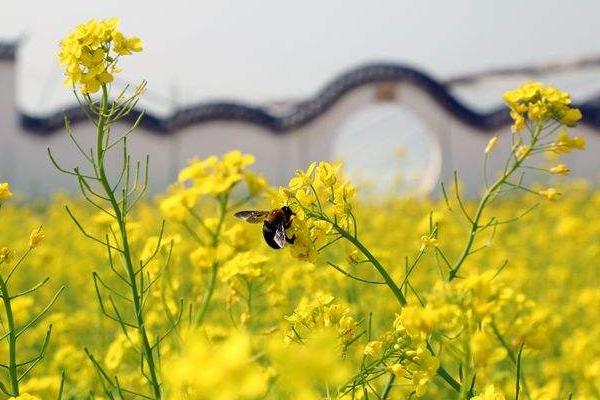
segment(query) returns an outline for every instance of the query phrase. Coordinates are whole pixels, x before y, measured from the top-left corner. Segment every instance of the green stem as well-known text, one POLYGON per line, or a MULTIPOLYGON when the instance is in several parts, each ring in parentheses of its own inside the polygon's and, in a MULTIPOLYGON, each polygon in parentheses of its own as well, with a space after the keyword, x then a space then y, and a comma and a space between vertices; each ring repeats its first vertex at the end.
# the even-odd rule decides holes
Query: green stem
POLYGON ((474 368, 473 363, 472 351, 470 343, 470 339, 467 335, 463 340, 464 356, 463 373, 463 377, 461 380, 464 384, 462 385, 459 397, 460 400, 468 400, 470 395, 470 384, 473 380, 475 376, 474 368))
POLYGON ((201 309, 196 318, 195 325, 198 326, 202 324, 207 313, 214 291, 216 284, 216 280, 218 273, 218 262, 213 262, 211 269, 211 277, 209 283, 207 287, 207 291, 203 301, 201 309))
MULTIPOLYGON (((194 325, 198 326, 202 324, 207 313, 215 290, 219 267, 219 261, 215 260, 212 265, 211 270, 211 275, 206 294, 203 301, 200 311, 197 315, 194 325)), ((219 205, 218 211, 219 219, 216 229, 212 235, 211 245, 215 250, 215 258, 217 255, 217 250, 227 208, 227 204, 229 200, 229 191, 224 196, 219 198, 218 206, 219 205)), ((199 222, 200 220, 198 216, 199 222)))
POLYGON ((251 282, 246 280, 247 288, 248 291, 247 304, 248 315, 252 315, 252 284, 251 282))
MULTIPOLYGON (((401 290, 393 280, 384 267, 360 241, 351 234, 335 223, 330 222, 337 231, 341 235, 353 244, 356 248, 360 250, 363 254, 372 264, 375 267, 397 299, 401 306, 408 304, 401 290)), ((438 375, 448 383, 455 391, 460 392, 461 386, 444 368, 440 366, 437 371, 438 375)))
POLYGON ((15 326, 11 303, 11 300, 5 280, 0 275, 0 292, 3 301, 9 330, 7 338, 9 349, 8 375, 12 388, 12 393, 15 397, 19 395, 19 388, 17 367, 16 354, 16 337, 15 326))
POLYGON ((381 398, 382 400, 386 400, 388 397, 390 393, 393 386, 394 380, 395 382, 396 375, 392 374, 390 374, 390 376, 382 393, 381 398))
POLYGON ((102 85, 102 97, 99 116, 97 135, 97 149, 98 177, 113 209, 118 224, 122 242, 124 259, 130 286, 139 337, 142 343, 142 348, 144 359, 149 371, 149 382, 152 388, 153 394, 155 399, 162 399, 161 390, 153 353, 148 337, 143 314, 141 296, 137 286, 137 282, 126 229, 126 224, 124 210, 121 209, 107 178, 104 161, 104 150, 103 146, 104 138, 104 131, 107 125, 108 119, 106 115, 108 100, 108 93, 106 85, 102 85))
POLYGON ((351 234, 337 224, 333 223, 334 228, 338 231, 338 233, 354 245, 371 263, 376 269, 395 296, 402 307, 408 303, 400 288, 388 273, 385 268, 361 242, 351 234))
MULTIPOLYGON (((490 326, 494 334, 499 341, 502 346, 507 352, 510 359, 515 366, 518 364, 518 360, 517 356, 513 350, 505 340, 495 324, 493 322, 490 326)), ((529 394, 530 393, 525 376, 521 374, 520 379, 522 382, 526 397, 529 399, 531 398, 529 394)), ((598 397, 600 398, 600 394, 598 397)))
MULTIPOLYGON (((450 271, 448 281, 451 281, 455 279, 460 269, 470 253, 476 236, 480 228, 479 222, 482 216, 484 209, 492 198, 500 188, 512 175, 521 165, 527 157, 525 156, 521 158, 517 158, 512 166, 504 172, 504 174, 490 187, 486 190, 478 205, 474 216, 472 219, 471 227, 464 247, 457 260, 450 271)), ((530 151, 533 149, 543 128, 543 124, 539 123, 532 135, 532 139, 530 147, 530 151)))
MULTIPOLYGON (((440 365, 437 371, 437 374, 449 384, 449 386, 453 388, 456 392, 460 393, 461 391, 461 384, 452 377, 449 373, 444 367, 440 365)), ((430 343, 427 340, 427 347, 431 354, 435 356, 435 353, 430 343)))
POLYGON ((454 379, 444 368, 440 366, 437 371, 437 374, 447 382, 456 392, 460 392, 461 390, 461 384, 454 379))

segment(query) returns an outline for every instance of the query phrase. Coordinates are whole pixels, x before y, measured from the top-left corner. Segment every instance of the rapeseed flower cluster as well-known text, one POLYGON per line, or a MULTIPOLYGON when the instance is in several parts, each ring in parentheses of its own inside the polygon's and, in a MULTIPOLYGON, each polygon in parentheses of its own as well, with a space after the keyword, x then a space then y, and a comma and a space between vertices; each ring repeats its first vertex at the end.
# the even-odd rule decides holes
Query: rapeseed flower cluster
POLYGON ((204 160, 195 159, 191 160, 189 166, 183 169, 178 176, 178 181, 183 184, 190 182, 193 192, 199 195, 210 195, 217 196, 230 191, 237 184, 244 179, 248 184, 250 194, 256 194, 267 184, 246 168, 254 163, 255 159, 253 155, 247 154, 243 154, 239 151, 233 151, 224 155, 221 160, 215 156, 211 156, 204 160))
POLYGON ((512 128, 513 132, 520 132, 525 126, 526 120, 536 123, 544 123, 550 120, 556 120, 569 127, 575 126, 578 121, 582 118, 582 114, 578 109, 570 107, 571 101, 569 94, 558 89, 552 86, 547 86, 539 82, 529 82, 514 90, 506 92, 503 97, 510 110, 510 114, 514 121, 512 128))
MULTIPOLYGON (((509 179, 516 171, 531 167, 528 163, 535 159, 536 154, 546 153, 550 158, 554 159, 573 150, 585 150, 585 138, 578 136, 572 137, 566 129, 575 127, 582 116, 580 110, 570 107, 571 99, 568 93, 562 91, 552 86, 547 86, 539 82, 529 82, 513 90, 506 92, 503 96, 513 121, 512 130, 516 135, 513 139, 512 154, 514 161, 509 160, 504 176, 493 186, 490 195, 495 190, 501 190, 501 186, 509 185, 518 190, 528 190, 519 184, 515 185, 509 179), (529 133, 525 135, 521 134, 525 127, 529 133)), ((549 174, 560 175, 567 175, 571 172, 569 166, 563 163, 559 163, 554 166, 542 170, 549 174)), ((536 191, 539 195, 550 200, 555 200, 561 195, 557 188, 551 187, 536 191)), ((498 143, 498 137, 494 136, 488 143, 484 151, 486 159, 498 143)))
POLYGON ((287 339, 291 341, 302 341, 314 331, 329 328, 333 329, 337 334, 341 345, 346 346, 354 341, 358 332, 360 325, 353 316, 349 308, 343 304, 335 303, 333 295, 322 293, 318 293, 312 298, 302 298, 293 313, 285 318, 290 323, 287 339))
POLYGON ((398 316, 394 322, 394 336, 395 342, 393 342, 392 351, 388 353, 388 361, 390 357, 396 361, 387 367, 387 370, 400 380, 404 379, 410 382, 411 387, 417 397, 421 397, 425 394, 430 382, 437 373, 440 366, 440 360, 427 347, 427 343, 424 336, 418 335, 411 335, 404 324, 402 316, 398 316))
POLYGON ((0 183, 0 205, 1 205, 3 201, 9 198, 13 195, 7 182, 2 182, 4 183, 0 183))
POLYGON ((341 174, 342 163, 321 162, 312 164, 304 171, 297 171, 296 175, 290 179, 288 187, 280 189, 274 196, 274 205, 278 207, 289 205, 296 214, 292 232, 296 239, 291 249, 294 256, 302 260, 315 261, 321 246, 334 236, 336 229, 342 229, 349 230, 355 228, 355 221, 352 203, 356 194, 356 188, 341 174))
POLYGON ((97 92, 103 84, 111 83, 116 73, 121 72, 116 63, 120 57, 142 51, 142 43, 140 38, 134 36, 126 37, 119 29, 119 20, 115 18, 103 20, 93 20, 80 24, 59 43, 61 48, 58 56, 60 64, 65 68, 66 86, 80 86, 82 94, 91 94, 97 92))
POLYGON ((171 195, 162 200, 160 208, 167 218, 180 221, 189 215, 188 210, 194 208, 198 201, 199 197, 204 196, 218 198, 228 195, 239 183, 245 183, 247 188, 247 195, 249 199, 258 195, 264 190, 267 184, 266 180, 248 169, 255 161, 254 156, 235 150, 226 154, 220 159, 215 156, 211 156, 204 160, 194 159, 178 174, 178 183, 171 188, 171 195))

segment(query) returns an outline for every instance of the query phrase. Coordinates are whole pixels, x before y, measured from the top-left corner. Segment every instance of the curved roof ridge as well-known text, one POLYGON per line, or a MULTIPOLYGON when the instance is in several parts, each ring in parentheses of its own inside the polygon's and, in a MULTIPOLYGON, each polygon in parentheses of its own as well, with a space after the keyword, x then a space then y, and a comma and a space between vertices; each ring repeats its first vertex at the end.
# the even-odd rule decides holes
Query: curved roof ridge
MULTIPOLYGON (((141 124, 145 129, 162 134, 171 133, 196 124, 217 120, 239 121, 257 125, 279 134, 292 131, 303 126, 319 117, 329 110, 345 95, 353 90, 365 85, 380 82, 403 82, 415 85, 430 95, 433 100, 458 120, 481 131, 490 131, 509 124, 510 120, 508 110, 502 107, 490 112, 481 112, 470 107, 458 99, 449 89, 450 85, 436 79, 422 70, 398 63, 381 62, 367 64, 345 71, 332 80, 313 96, 295 105, 292 110, 282 115, 270 112, 267 108, 236 101, 220 101, 200 103, 184 107, 167 117, 162 117, 146 112, 141 124)), ((27 130, 43 134, 50 134, 64 127, 65 114, 73 123, 84 121, 86 115, 77 107, 70 107, 63 111, 55 112, 43 117, 20 113, 21 125, 27 130)), ((593 99, 577 106, 582 109, 584 117, 583 122, 600 130, 600 101, 593 99)), ((132 120, 136 119, 142 111, 136 108, 128 117, 132 120)))
POLYGON ((10 61, 14 61, 16 58, 17 44, 16 42, 12 42, 0 41, 0 61, 5 60, 10 61))

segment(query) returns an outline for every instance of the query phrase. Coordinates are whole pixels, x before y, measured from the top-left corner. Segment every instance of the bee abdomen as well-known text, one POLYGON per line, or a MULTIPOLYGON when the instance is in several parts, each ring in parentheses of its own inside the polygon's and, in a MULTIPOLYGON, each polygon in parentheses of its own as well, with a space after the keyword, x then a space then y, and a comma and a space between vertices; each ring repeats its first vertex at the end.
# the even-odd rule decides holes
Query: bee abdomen
POLYGON ((276 227, 272 225, 267 221, 265 221, 263 225, 263 236, 265 240, 265 241, 271 248, 276 249, 281 249, 282 247, 274 240, 276 232, 276 227))

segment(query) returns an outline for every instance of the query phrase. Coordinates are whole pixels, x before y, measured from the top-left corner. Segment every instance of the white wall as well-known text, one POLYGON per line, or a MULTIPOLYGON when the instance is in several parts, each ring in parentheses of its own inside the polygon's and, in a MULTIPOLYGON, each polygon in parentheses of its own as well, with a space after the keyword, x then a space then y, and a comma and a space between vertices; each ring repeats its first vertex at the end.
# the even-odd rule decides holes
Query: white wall
POLYGON ((15 134, 18 130, 17 121, 17 114, 15 104, 15 65, 13 61, 9 60, 4 60, 0 58, 0 181, 13 181, 16 167, 16 160, 13 151, 15 147, 15 134))
MULTIPOLYGON (((159 134, 138 129, 131 137, 130 148, 134 158, 144 159, 146 153, 151 155, 150 191, 154 193, 164 191, 168 184, 176 179, 177 172, 192 156, 201 158, 235 149, 254 154, 257 159, 255 169, 268 177, 273 184, 286 184, 296 169, 305 168, 310 162, 331 158, 333 141, 344 122, 354 114, 375 101, 376 85, 364 85, 341 98, 334 107, 315 120, 292 132, 275 133, 253 124, 231 121, 217 121, 194 125, 173 133, 159 134)), ((50 164, 45 150, 50 147, 58 160, 68 169, 82 163, 82 157, 76 152, 64 130, 45 136, 23 130, 18 124, 15 106, 15 71, 13 62, 0 60, 0 181, 9 181, 14 190, 30 196, 44 196, 57 191, 75 192, 77 188, 72 177, 61 175, 50 164)), ((441 180, 451 184, 453 171, 458 170, 467 194, 476 195, 482 186, 482 161, 483 149, 493 133, 479 131, 460 122, 441 107, 422 88, 409 84, 396 84, 397 97, 393 100, 421 118, 439 144, 441 151, 441 180)), ((588 151, 566 157, 573 170, 573 176, 596 180, 600 169, 600 134, 582 126, 572 133, 587 136, 588 151)), ((489 160, 490 176, 501 167, 510 146, 510 129, 506 127, 499 132, 500 144, 489 160)), ((92 124, 83 123, 73 126, 77 136, 84 145, 91 146, 95 134, 92 124)), ((108 162, 113 174, 120 163, 117 156, 108 162)), ((113 132, 126 127, 118 126, 113 132)))

